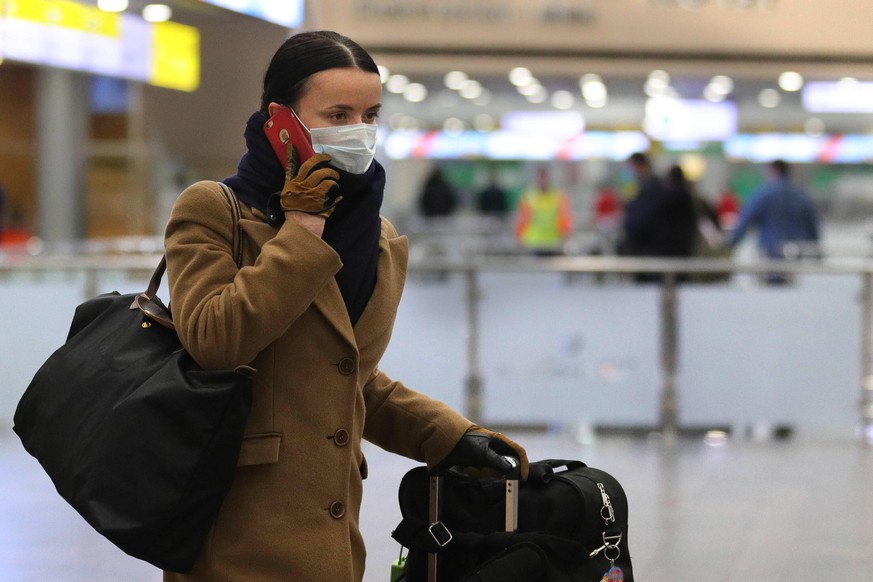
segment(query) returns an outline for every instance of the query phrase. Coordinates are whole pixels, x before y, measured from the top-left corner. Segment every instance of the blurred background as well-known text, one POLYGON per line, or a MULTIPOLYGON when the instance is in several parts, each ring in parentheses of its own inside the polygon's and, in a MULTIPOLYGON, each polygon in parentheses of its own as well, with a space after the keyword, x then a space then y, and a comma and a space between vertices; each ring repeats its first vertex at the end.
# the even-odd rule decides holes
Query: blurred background
POLYGON ((587 252, 596 229, 593 203, 605 187, 630 197, 633 186, 621 163, 634 151, 649 151, 657 168, 680 162, 703 196, 715 202, 724 191, 743 199, 761 180, 760 163, 779 157, 798 164, 797 173, 829 221, 858 236, 838 253, 867 254, 873 154, 873 42, 865 30, 872 7, 863 0, 501 0, 346 0, 266 2, 174 0, 158 5, 139 0, 4 1, 0 6, 0 183, 4 187, 3 220, 5 246, 34 235, 47 244, 108 237, 159 236, 173 200, 183 186, 199 178, 220 179, 233 173, 243 150, 242 125, 258 104, 261 76, 273 51, 292 29, 333 28, 359 41, 384 69, 385 93, 378 156, 389 172, 385 214, 409 232, 424 180, 434 167, 441 168, 458 195, 457 215, 475 214, 477 195, 493 179, 507 192, 510 209, 533 180, 536 166, 545 164, 571 199, 575 217, 574 253, 587 252))

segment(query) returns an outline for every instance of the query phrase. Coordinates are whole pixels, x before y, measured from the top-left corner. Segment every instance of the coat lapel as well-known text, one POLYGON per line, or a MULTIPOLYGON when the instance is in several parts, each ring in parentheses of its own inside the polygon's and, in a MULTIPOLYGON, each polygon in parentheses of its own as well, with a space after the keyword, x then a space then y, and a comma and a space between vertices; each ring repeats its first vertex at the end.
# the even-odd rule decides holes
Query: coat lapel
MULTIPOLYGON (((356 346, 355 336, 346 306, 335 279, 332 277, 316 297, 313 304, 348 343, 356 346)), ((271 239, 276 236, 276 228, 260 220, 240 219, 240 225, 250 241, 254 243, 254 256, 245 257, 245 264, 252 264, 264 245, 271 239)), ((379 242, 380 255, 379 260, 379 272, 377 276, 376 289, 379 289, 379 282, 382 278, 382 265, 384 261, 381 255, 382 248, 385 241, 384 236, 379 242)))
POLYGON ((384 230, 379 245, 379 258, 376 285, 372 295, 361 316, 354 327, 354 333, 359 350, 369 344, 375 339, 383 336, 386 327, 392 326, 404 286, 407 271, 408 251, 408 239, 404 236, 388 238, 384 230))

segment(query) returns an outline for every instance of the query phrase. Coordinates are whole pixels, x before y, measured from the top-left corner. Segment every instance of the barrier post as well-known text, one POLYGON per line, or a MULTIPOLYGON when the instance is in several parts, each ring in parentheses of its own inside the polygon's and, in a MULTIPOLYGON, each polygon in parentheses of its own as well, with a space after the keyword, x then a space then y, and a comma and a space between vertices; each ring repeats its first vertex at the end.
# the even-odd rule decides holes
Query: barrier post
POLYGON ((868 447, 873 446, 873 272, 862 272, 861 315, 861 339, 860 385, 861 393, 859 402, 860 434, 862 445, 868 447))
POLYGON ((662 379, 662 383, 660 407, 660 430, 665 440, 673 443, 678 437, 677 372, 678 323, 677 308, 677 289, 675 272, 664 272, 661 286, 661 335, 660 348, 662 379))
POLYGON ((479 355, 479 309, 480 291, 478 281, 477 270, 472 268, 465 271, 467 304, 467 327, 466 331, 467 355, 466 400, 466 414, 468 418, 477 423, 482 423, 482 388, 479 355))

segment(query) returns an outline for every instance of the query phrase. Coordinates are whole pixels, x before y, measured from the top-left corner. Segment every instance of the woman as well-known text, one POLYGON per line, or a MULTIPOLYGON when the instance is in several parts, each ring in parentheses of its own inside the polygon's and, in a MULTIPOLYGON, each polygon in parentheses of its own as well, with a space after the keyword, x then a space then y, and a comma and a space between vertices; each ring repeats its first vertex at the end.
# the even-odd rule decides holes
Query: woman
POLYGON ((363 437, 383 448, 435 467, 459 465, 507 469, 503 454, 517 455, 526 471, 525 450, 502 436, 477 427, 442 403, 415 392, 380 372, 378 362, 387 346, 405 278, 408 244, 379 213, 385 182, 385 171, 372 157, 382 86, 374 60, 352 40, 332 32, 307 32, 290 37, 275 54, 265 74, 261 108, 249 118, 245 132, 247 149, 236 174, 225 181, 242 201, 243 267, 238 269, 231 252, 233 226, 229 206, 216 182, 199 182, 186 189, 176 202, 166 232, 167 269, 174 317, 183 345, 203 367, 226 369, 249 363, 255 370, 253 405, 233 484, 194 570, 188 575, 165 573, 164 580, 297 581, 362 581, 366 551, 358 527, 363 480, 368 472, 360 443, 363 437), (311 134, 316 155, 296 167, 296 156, 286 156, 287 164, 280 162, 264 132, 264 123, 285 105, 311 134))

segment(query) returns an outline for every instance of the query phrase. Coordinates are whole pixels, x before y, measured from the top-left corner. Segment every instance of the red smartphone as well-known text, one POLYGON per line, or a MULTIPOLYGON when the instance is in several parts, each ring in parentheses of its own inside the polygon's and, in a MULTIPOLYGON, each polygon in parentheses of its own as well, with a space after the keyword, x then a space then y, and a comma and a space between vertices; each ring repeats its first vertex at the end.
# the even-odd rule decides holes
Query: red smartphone
POLYGON ((287 165, 286 154, 286 144, 290 140, 297 154, 297 167, 315 154, 304 128, 300 122, 288 107, 283 107, 264 124, 264 131, 283 167, 287 165))

